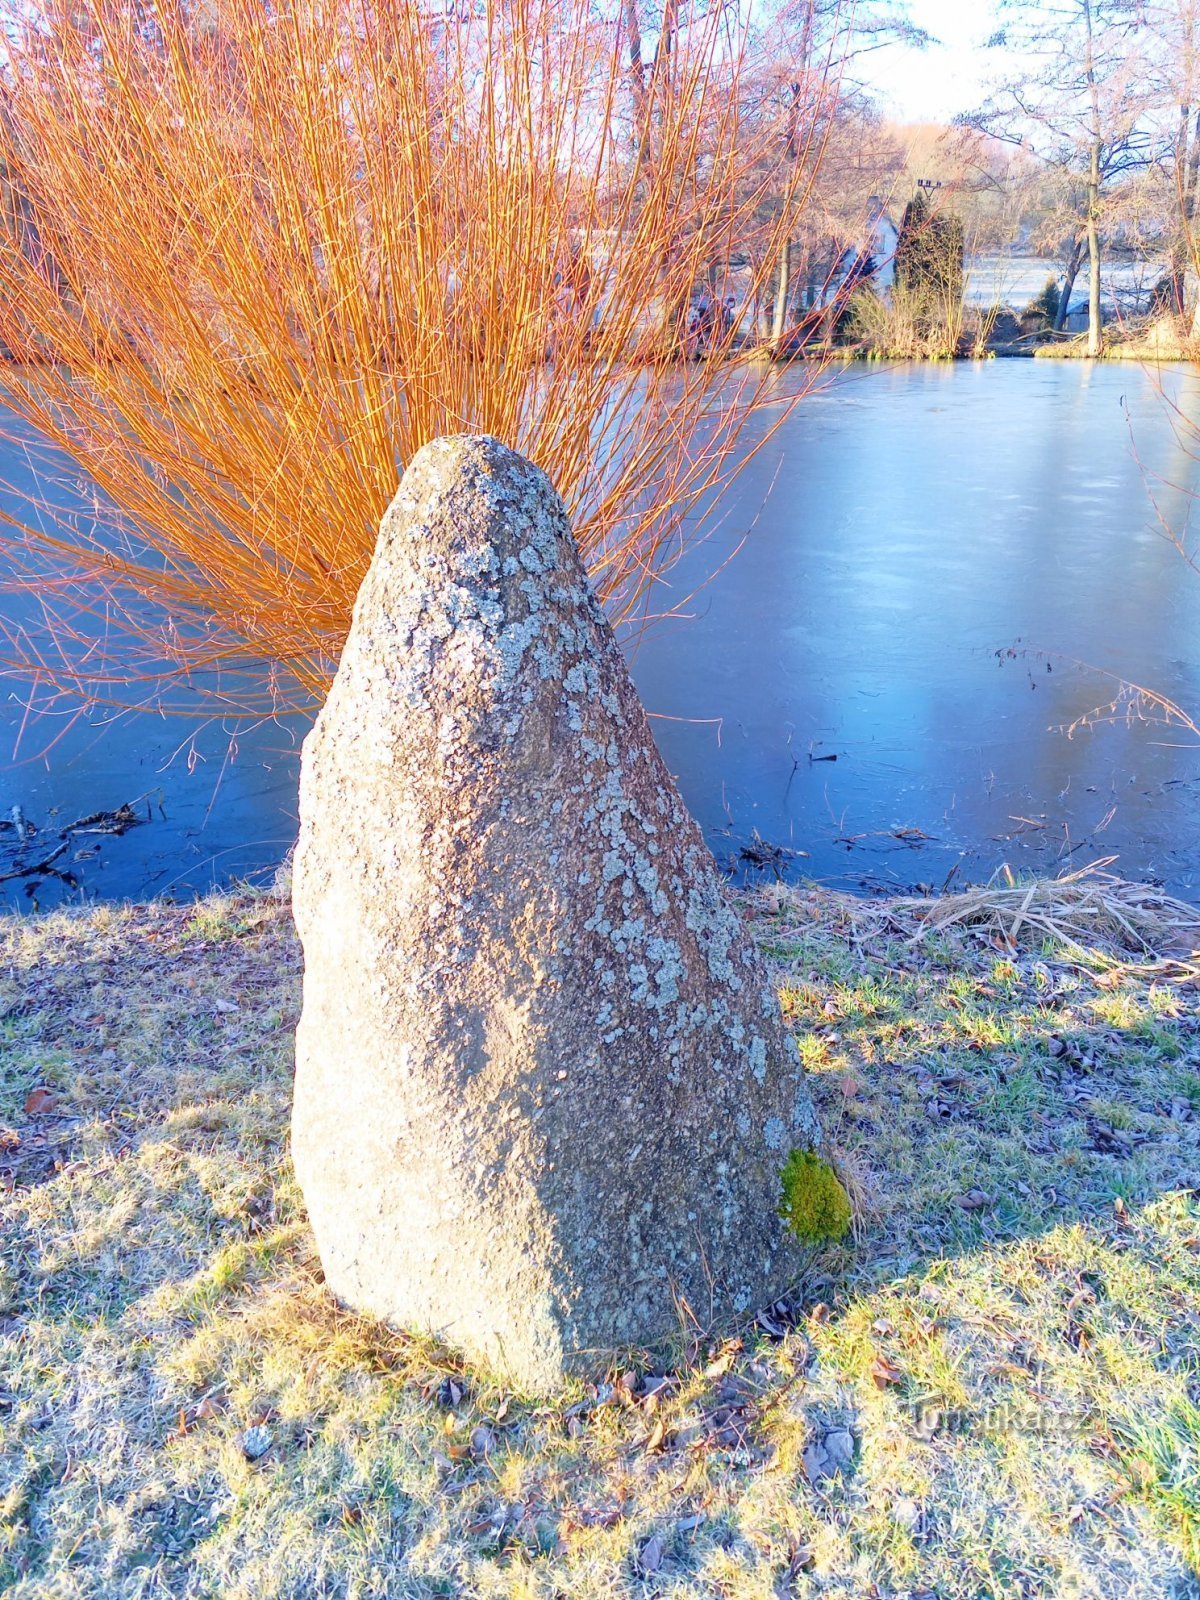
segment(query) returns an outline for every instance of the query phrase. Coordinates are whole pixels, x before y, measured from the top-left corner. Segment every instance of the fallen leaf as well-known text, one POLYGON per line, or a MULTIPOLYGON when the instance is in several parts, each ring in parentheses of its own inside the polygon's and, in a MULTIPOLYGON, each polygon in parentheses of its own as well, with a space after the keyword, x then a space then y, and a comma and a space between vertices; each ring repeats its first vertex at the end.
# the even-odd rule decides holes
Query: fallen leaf
POLYGON ((439 1404, 446 1408, 452 1409, 457 1407, 462 1400, 464 1392, 463 1387, 454 1378, 446 1377, 442 1381, 437 1390, 437 1399, 439 1404))
POLYGON ((806 1544, 789 1541, 788 1576, 794 1577, 812 1567, 815 1562, 814 1551, 806 1544))
POLYGON ((902 1496, 893 1501, 891 1509, 893 1519, 904 1531, 913 1532, 919 1528, 922 1516, 921 1509, 918 1503, 911 1498, 902 1496))
POLYGON ((854 1438, 850 1430, 843 1427, 832 1429, 826 1433, 821 1443, 826 1460, 826 1471, 831 1475, 835 1472, 848 1473, 853 1466, 855 1446, 854 1438))
POLYGON ((645 1447, 646 1453, 653 1453, 661 1448, 665 1435, 665 1425, 661 1417, 656 1417, 646 1441, 645 1447))
POLYGON ((52 1110, 57 1102, 57 1098, 51 1090, 43 1086, 38 1086, 27 1096, 24 1106, 25 1114, 30 1115, 40 1115, 45 1114, 52 1110))
POLYGON ((986 1192, 978 1188, 973 1188, 956 1199, 957 1206, 966 1211, 974 1211, 983 1209, 992 1203, 991 1198, 986 1192))
POLYGON ((903 1382, 903 1372, 887 1357, 881 1354, 875 1356, 870 1367, 870 1375, 877 1388, 883 1389, 892 1384, 899 1384, 903 1382))
POLYGON ((623 1519, 623 1511, 620 1506, 603 1508, 587 1509, 579 1511, 573 1519, 578 1526, 596 1528, 612 1528, 623 1519))
POLYGON ((639 1565, 643 1573, 651 1574, 657 1571, 661 1565, 663 1554, 663 1546, 661 1538, 656 1535, 648 1540, 642 1548, 639 1557, 639 1565))

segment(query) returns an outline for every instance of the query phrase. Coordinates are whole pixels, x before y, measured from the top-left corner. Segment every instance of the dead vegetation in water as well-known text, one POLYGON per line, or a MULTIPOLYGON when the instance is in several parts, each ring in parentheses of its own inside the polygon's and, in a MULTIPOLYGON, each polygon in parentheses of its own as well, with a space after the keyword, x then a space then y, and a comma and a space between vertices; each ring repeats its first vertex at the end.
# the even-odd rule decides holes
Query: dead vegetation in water
POLYGON ((0 1154, 8 1168, 0 1208, 0 1588, 22 1600, 187 1596, 576 1597, 586 1600, 934 1594, 945 1600, 1060 1594, 1142 1600, 1186 1593, 1200 1553, 1194 1487, 1200 1378, 1200 1035, 1193 986, 1095 969, 1024 920, 1012 951, 960 919, 913 940, 917 918, 822 891, 775 885, 742 903, 773 968, 839 1166, 857 1206, 855 1246, 826 1254, 792 1293, 729 1341, 682 1335, 674 1352, 636 1353, 604 1379, 536 1405, 469 1372, 444 1351, 343 1313, 326 1296, 285 1148, 299 960, 286 908, 270 896, 223 896, 189 907, 107 908, 0 922, 0 1154))

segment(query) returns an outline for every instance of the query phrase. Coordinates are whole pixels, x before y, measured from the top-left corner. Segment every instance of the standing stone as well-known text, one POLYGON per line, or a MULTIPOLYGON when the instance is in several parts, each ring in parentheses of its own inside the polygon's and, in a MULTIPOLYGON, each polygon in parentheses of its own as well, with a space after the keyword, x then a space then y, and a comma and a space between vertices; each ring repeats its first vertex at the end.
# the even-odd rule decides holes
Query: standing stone
POLYGON ((792 1147, 814 1148, 819 1134, 801 1070, 763 966, 659 755, 617 644, 586 580, 562 504, 542 471, 489 437, 438 439, 416 455, 387 514, 328 700, 304 746, 293 904, 306 959, 293 1118, 293 1154, 330 1288, 348 1305, 406 1328, 433 1332, 529 1391, 546 1391, 605 1352, 662 1340, 692 1316, 705 1327, 766 1302, 787 1285, 794 1264, 778 1213, 781 1168, 792 1147))

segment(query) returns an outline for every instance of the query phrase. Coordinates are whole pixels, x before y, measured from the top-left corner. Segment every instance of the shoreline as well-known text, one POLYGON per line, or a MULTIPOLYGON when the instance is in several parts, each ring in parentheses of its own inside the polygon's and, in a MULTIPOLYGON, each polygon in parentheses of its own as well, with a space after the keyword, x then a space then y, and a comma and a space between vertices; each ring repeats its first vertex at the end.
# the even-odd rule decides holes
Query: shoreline
POLYGON ((1175 347, 1135 343, 1106 345, 1099 356, 1088 356, 1081 340, 1061 343, 1046 343, 1026 348, 991 347, 979 353, 965 352, 932 357, 913 357, 835 346, 800 350, 786 357, 774 358, 767 352, 748 359, 772 361, 783 368, 796 361, 850 364, 933 365, 982 364, 995 360, 1066 360, 1084 362, 1136 362, 1152 365, 1200 366, 1200 346, 1181 344, 1175 347))

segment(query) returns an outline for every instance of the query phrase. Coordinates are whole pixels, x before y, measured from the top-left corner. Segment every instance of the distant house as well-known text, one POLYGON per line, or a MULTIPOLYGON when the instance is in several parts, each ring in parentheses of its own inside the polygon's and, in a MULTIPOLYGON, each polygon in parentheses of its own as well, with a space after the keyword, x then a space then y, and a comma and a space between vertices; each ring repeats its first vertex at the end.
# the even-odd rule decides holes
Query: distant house
MULTIPOLYGON (((1089 324, 1089 306, 1088 297, 1072 298, 1062 330, 1069 333, 1086 332, 1089 324)), ((1119 312, 1107 293, 1101 299, 1101 323, 1111 322, 1119 312)))
POLYGON ((873 195, 869 201, 863 232, 858 242, 843 252, 819 300, 820 305, 843 304, 852 290, 860 284, 867 284, 886 297, 894 284, 896 251, 899 239, 899 230, 891 219, 881 198, 873 195))

